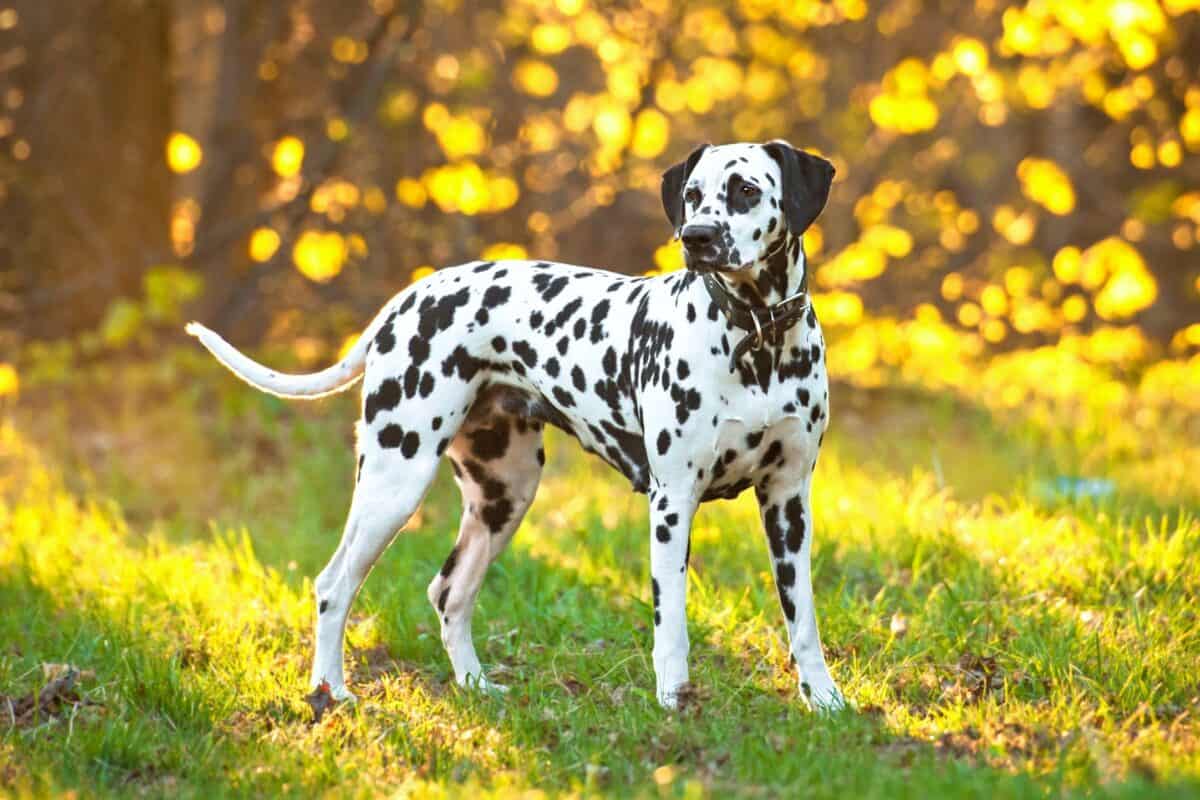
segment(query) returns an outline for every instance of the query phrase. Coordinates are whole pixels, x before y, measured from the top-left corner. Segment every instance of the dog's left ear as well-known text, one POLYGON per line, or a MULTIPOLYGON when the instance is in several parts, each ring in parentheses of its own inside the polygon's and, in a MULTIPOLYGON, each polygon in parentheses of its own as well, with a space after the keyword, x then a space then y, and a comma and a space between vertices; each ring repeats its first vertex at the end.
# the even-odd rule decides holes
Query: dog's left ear
POLYGON ((829 161, 795 148, 780 139, 763 145, 768 154, 780 165, 782 180, 782 207, 789 230, 795 235, 801 235, 821 213, 826 204, 835 172, 835 168, 829 161))
POLYGON ((690 153, 686 160, 671 167, 662 175, 661 191, 663 207, 677 235, 683 218, 683 188, 686 183, 687 179, 709 145, 707 143, 701 145, 690 153))

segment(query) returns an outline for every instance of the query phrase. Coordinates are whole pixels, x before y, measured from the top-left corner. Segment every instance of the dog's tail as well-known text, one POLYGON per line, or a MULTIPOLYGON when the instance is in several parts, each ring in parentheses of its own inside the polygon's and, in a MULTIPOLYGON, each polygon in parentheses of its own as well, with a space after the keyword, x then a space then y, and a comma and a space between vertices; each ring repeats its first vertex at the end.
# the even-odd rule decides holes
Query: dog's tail
POLYGON ((363 373, 367 350, 377 331, 387 320, 385 307, 339 362, 319 372, 301 375, 285 374, 269 369, 241 353, 218 334, 197 322, 187 323, 186 332, 195 337, 213 354, 216 359, 242 380, 261 391, 285 398, 315 398, 343 391, 355 383, 363 373))

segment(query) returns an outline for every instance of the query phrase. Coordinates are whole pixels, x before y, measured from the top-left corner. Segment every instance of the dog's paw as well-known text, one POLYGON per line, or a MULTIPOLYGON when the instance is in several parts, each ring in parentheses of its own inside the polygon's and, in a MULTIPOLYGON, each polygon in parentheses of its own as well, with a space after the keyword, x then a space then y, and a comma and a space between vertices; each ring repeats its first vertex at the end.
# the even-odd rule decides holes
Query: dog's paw
POLYGON ((331 692, 333 699, 339 703, 354 704, 358 701, 357 696, 350 691, 343 685, 341 686, 332 688, 331 692))
POLYGON ((656 692, 659 703, 662 708, 673 711, 681 710, 695 699, 696 694, 692 684, 685 682, 667 690, 660 686, 656 692))
POLYGON ((810 709, 819 713, 832 714, 842 711, 848 706, 844 696, 830 678, 816 680, 811 683, 801 678, 799 682, 800 693, 807 703, 810 709))
POLYGON ((665 691, 659 689, 656 694, 660 704, 664 709, 676 711, 696 711, 703 708, 705 701, 705 696, 696 685, 686 681, 676 686, 673 690, 665 691))
POLYGON ((477 674, 469 674, 457 681, 460 686, 468 690, 482 692, 489 695, 502 696, 509 692, 509 687, 491 680, 481 673, 477 674))

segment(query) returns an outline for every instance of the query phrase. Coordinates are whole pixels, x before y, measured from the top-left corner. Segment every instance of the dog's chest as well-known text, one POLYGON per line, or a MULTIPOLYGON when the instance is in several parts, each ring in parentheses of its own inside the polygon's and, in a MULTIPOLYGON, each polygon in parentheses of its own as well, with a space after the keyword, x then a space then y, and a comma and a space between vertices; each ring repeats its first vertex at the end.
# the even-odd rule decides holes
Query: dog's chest
POLYGON ((759 484, 765 474, 781 470, 811 470, 829 419, 828 383, 823 358, 823 343, 819 327, 805 327, 782 352, 767 375, 754 371, 754 359, 747 357, 747 367, 722 378, 713 388, 714 404, 708 419, 711 429, 710 437, 698 437, 696 444, 711 456, 710 468, 703 482, 707 487, 705 494, 707 498, 732 496, 749 486, 759 484))

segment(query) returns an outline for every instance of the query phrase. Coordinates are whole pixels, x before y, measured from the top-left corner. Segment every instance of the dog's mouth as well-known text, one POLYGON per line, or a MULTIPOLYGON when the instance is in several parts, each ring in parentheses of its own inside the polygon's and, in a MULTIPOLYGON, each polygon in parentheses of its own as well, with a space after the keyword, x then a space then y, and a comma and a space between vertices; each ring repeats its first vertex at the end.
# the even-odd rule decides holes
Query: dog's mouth
POLYGON ((700 273, 707 273, 733 271, 737 270, 741 266, 731 264, 718 253, 714 251, 703 253, 694 253, 685 249, 684 254, 685 267, 692 271, 700 273))

